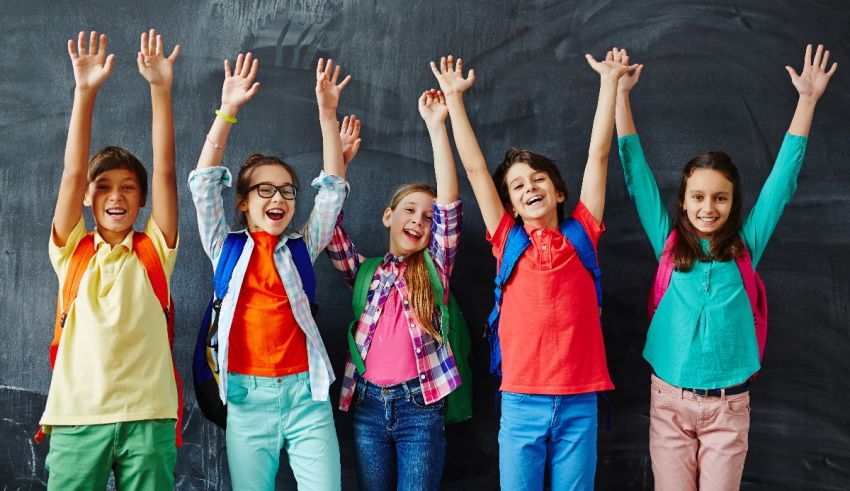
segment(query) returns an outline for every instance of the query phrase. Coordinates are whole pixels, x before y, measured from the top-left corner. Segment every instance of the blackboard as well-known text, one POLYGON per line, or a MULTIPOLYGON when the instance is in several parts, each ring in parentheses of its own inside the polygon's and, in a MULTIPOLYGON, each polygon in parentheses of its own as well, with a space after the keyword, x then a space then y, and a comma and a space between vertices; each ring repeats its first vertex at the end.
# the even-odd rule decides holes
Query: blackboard
MULTIPOLYGON (((47 481, 43 463, 49 445, 31 441, 51 382, 47 359, 57 285, 46 251, 73 94, 73 78, 64 43, 82 29, 108 33, 117 65, 100 94, 95 111, 92 149, 118 144, 150 163, 150 105, 147 87, 134 66, 139 33, 153 26, 161 31, 168 46, 182 43, 174 90, 180 208, 180 254, 172 282, 177 309, 176 361, 187 381, 196 328, 210 293, 211 266, 201 249, 186 180, 194 166, 220 96, 223 59, 250 50, 261 60, 259 95, 240 112, 224 161, 233 169, 253 151, 277 154, 294 165, 304 183, 321 168, 321 141, 313 89, 315 60, 333 55, 355 78, 343 96, 340 112, 357 114, 364 122, 363 149, 350 170, 351 195, 345 207, 347 228, 365 255, 380 255, 388 243, 379 220, 391 187, 410 181, 433 181, 430 145, 415 106, 419 93, 435 84, 426 62, 442 54, 461 55, 479 76, 465 102, 492 170, 508 145, 526 147, 556 159, 576 203, 599 83, 582 54, 601 55, 612 46, 626 47, 646 68, 632 102, 643 143, 665 198, 671 202, 681 167, 696 152, 720 148, 730 154, 744 176, 745 210, 749 209, 769 171, 797 101, 784 65, 800 66, 806 42, 823 42, 841 65, 817 110, 797 194, 787 209, 759 267, 768 289, 771 327, 763 369, 752 391, 752 423, 742 489, 850 489, 850 152, 850 5, 846 1, 610 2, 535 0, 465 0, 415 1, 319 0, 150 2, 2 2, 3 49, 0 58, 0 268, 3 280, 0 286, 0 488, 42 489, 47 481)), ((640 357, 646 334, 645 301, 654 268, 651 252, 627 195, 615 150, 610 159, 605 233, 600 244, 605 302, 603 325, 610 371, 617 389, 610 394, 613 430, 604 430, 606 406, 600 405, 598 489, 652 489, 648 444, 649 365, 640 357)), ((452 285, 474 331, 475 419, 449 428, 444 489, 498 488, 496 382, 487 375, 487 345, 479 335, 492 301, 491 280, 494 264, 470 187, 462 176, 460 194, 466 204, 465 229, 452 285)), ((202 419, 187 384, 186 445, 178 452, 177 489, 216 490, 230 488, 222 432, 202 419)), ((317 262, 319 326, 338 375, 342 371, 350 295, 339 276, 324 257, 317 262)), ((350 419, 341 414, 336 421, 342 449, 344 488, 355 489, 350 419)), ((292 482, 283 470, 279 482, 292 482)))

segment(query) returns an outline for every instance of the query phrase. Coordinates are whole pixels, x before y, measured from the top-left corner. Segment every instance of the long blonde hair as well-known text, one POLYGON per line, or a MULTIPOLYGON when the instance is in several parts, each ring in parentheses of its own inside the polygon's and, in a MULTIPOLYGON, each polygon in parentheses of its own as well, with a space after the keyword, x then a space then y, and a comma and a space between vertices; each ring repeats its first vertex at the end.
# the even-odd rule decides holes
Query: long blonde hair
MULTIPOLYGON (((406 257, 405 262, 406 266, 404 277, 409 295, 412 313, 424 331, 440 344, 444 338, 434 320, 439 311, 435 305, 435 299, 424 258, 425 248, 406 257)), ((404 197, 415 192, 424 192, 436 198, 437 194, 435 189, 428 184, 418 183, 410 183, 398 187, 393 194, 387 206, 394 211, 404 197)))

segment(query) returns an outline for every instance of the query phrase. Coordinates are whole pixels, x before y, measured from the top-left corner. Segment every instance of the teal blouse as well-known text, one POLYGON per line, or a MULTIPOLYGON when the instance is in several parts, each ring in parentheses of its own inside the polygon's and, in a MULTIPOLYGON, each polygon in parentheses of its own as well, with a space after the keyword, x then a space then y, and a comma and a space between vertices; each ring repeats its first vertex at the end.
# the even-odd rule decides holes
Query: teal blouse
MULTIPOLYGON (((752 311, 735 260, 724 261, 697 261, 689 272, 673 271, 670 284, 661 301, 650 325, 643 354, 659 378, 679 387, 707 389, 726 387, 742 383, 760 368, 752 311)), ((752 210, 745 220, 740 233, 756 267, 786 205, 796 190, 796 180, 803 162, 807 141, 806 137, 786 134, 773 168, 752 210)), ((657 259, 661 256, 665 242, 673 224, 661 199, 657 185, 643 153, 638 135, 632 134, 618 139, 619 150, 629 194, 636 206, 639 217, 657 259)), ((708 250, 709 240, 701 240, 704 250, 708 250)))

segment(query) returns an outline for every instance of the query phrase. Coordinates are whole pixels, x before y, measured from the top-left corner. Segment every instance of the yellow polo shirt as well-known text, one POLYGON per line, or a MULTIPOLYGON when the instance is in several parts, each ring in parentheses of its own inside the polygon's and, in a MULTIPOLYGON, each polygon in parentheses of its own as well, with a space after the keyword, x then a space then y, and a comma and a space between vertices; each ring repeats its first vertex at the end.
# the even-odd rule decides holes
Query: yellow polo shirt
MULTIPOLYGON (((78 295, 69 312, 59 346, 45 410, 40 423, 48 428, 52 425, 86 425, 165 418, 176 418, 178 405, 165 317, 142 264, 132 249, 133 231, 129 233, 123 242, 112 247, 95 231, 94 235, 96 251, 81 280, 78 295)), ((86 233, 82 216, 63 247, 57 247, 51 235, 49 255, 61 288, 75 248, 86 233)), ((177 246, 169 249, 161 231, 151 217, 144 228, 161 260, 166 277, 170 281, 177 254, 177 246)))

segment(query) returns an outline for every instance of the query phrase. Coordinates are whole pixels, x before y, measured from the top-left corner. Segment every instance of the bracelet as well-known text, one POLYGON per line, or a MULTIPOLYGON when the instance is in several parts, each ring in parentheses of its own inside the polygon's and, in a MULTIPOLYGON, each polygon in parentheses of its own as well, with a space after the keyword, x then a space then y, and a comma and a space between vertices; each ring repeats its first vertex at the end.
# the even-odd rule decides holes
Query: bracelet
POLYGON ((212 145, 215 149, 219 150, 223 150, 225 149, 227 145, 226 144, 222 145, 219 145, 210 139, 209 134, 207 134, 206 137, 206 141, 212 145))
POLYGON ((226 114, 219 109, 216 109, 215 112, 216 116, 227 122, 231 124, 233 124, 237 123, 237 118, 226 114))

